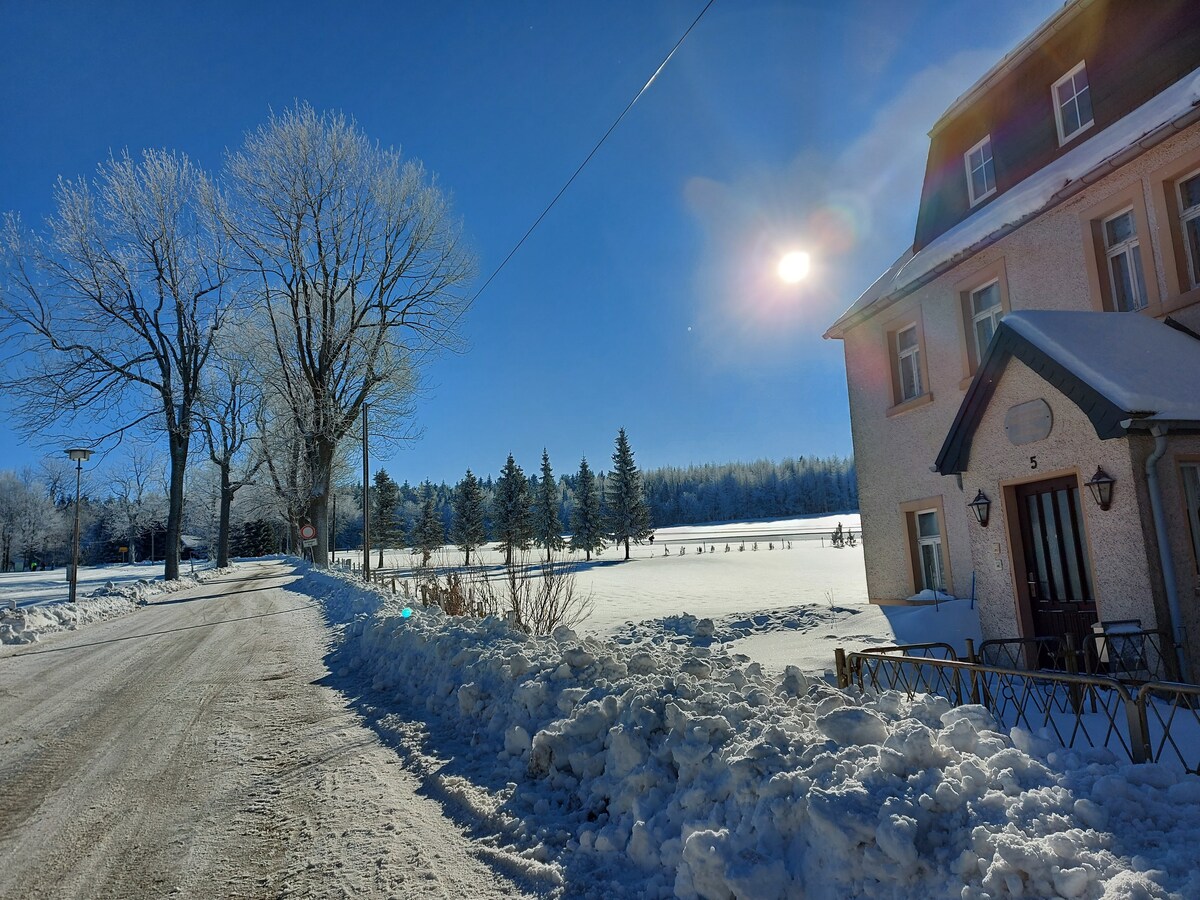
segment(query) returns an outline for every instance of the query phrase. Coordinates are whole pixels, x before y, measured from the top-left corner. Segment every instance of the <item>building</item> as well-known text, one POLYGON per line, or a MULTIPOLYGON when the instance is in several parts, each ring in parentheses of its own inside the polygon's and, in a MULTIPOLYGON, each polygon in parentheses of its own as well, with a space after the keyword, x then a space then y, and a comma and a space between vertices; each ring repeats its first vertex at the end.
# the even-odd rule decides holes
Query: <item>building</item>
POLYGON ((1137 620, 1144 629, 1164 628, 1200 662, 1200 4, 1186 0, 1074 0, 1052 16, 955 102, 934 125, 913 245, 827 330, 825 337, 844 341, 870 598, 895 603, 929 588, 977 598, 985 638, 1088 633, 1096 621, 1137 620))

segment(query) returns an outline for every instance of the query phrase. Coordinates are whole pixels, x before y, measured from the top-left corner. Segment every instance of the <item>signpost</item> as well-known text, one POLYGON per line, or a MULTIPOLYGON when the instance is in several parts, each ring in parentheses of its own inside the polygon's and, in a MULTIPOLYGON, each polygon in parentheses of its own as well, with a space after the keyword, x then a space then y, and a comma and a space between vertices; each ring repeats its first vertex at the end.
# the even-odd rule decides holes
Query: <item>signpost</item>
POLYGON ((317 545, 317 529, 311 524, 304 524, 300 526, 299 533, 303 547, 312 547, 317 545))

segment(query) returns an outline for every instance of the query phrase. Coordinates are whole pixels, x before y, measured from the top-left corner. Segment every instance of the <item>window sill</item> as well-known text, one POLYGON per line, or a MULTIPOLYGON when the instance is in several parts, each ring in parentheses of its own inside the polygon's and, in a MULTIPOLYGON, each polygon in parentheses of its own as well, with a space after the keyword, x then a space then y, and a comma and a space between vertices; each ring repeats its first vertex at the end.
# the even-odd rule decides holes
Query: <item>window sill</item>
POLYGON ((958 385, 958 389, 961 391, 967 390, 974 379, 975 375, 971 374, 961 379, 958 385))
POLYGON ((927 392, 911 399, 895 405, 890 408, 886 411, 886 417, 890 418, 904 414, 910 411, 930 404, 933 400, 933 396, 931 392, 927 392))
POLYGON ((1162 314, 1167 315, 1194 304, 1200 301, 1200 288, 1194 288, 1173 297, 1168 297, 1161 305, 1161 310, 1162 314))

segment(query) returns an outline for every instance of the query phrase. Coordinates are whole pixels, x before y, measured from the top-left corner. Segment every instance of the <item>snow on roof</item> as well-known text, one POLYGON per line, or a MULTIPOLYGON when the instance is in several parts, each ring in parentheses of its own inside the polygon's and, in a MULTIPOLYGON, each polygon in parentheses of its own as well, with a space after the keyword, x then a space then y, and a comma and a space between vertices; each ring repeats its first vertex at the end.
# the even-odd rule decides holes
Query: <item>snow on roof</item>
POLYGON ((1199 340, 1140 313, 1120 313, 1037 310, 1014 312, 1004 317, 1004 324, 1134 418, 1155 421, 1200 421, 1200 347, 1199 340))
POLYGON ((1006 191, 889 271, 872 285, 826 332, 826 337, 836 337, 850 318, 877 302, 917 284, 920 279, 1004 229, 1016 226, 1074 192, 1065 189, 1083 186, 1085 177, 1151 133, 1191 111, 1200 101, 1200 69, 1196 69, 1143 105, 1006 191))

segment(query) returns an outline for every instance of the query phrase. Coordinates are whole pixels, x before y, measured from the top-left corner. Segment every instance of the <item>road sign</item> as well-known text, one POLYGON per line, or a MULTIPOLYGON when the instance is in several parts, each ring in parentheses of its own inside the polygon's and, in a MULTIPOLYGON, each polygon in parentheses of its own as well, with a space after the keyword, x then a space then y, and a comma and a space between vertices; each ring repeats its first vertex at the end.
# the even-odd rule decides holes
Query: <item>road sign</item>
POLYGON ((317 545, 318 541, 314 538, 302 540, 303 547, 313 547, 317 545))
POLYGON ((307 547, 309 541, 313 541, 314 543, 317 536, 317 531, 314 525, 308 524, 300 526, 299 534, 307 547))

